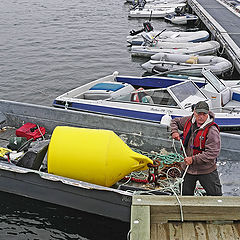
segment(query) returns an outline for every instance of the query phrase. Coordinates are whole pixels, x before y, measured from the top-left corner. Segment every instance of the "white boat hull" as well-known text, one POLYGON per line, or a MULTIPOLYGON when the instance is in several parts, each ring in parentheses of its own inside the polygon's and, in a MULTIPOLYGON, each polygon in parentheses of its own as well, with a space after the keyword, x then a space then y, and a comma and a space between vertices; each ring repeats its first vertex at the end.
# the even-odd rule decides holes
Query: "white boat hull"
MULTIPOLYGON (((162 117, 167 114, 171 115, 172 118, 189 115, 192 111, 192 104, 196 103, 201 100, 209 102, 210 108, 219 108, 214 112, 217 124, 221 127, 229 126, 233 127, 237 125, 240 129, 240 120, 239 116, 240 108, 240 91, 234 90, 235 94, 235 98, 234 102, 238 103, 233 107, 239 109, 236 112, 231 109, 221 109, 221 99, 214 93, 210 92, 211 96, 215 96, 214 101, 209 97, 192 82, 190 81, 184 81, 175 85, 172 83, 169 87, 165 87, 156 89, 143 90, 140 94, 145 93, 142 97, 146 96, 151 97, 146 99, 148 101, 142 101, 141 99, 137 99, 138 91, 129 92, 116 98, 112 97, 106 99, 92 100, 85 97, 84 93, 94 86, 104 82, 116 82, 117 75, 115 74, 97 80, 75 89, 58 97, 54 101, 53 106, 74 110, 99 113, 100 114, 109 115, 153 122, 161 122, 162 117), (185 99, 178 100, 178 95, 184 93, 185 99)), ((105 88, 108 93, 110 88, 105 88)))
POLYGON ((197 60, 197 63, 189 63, 190 55, 177 54, 173 54, 159 53, 158 55, 152 56, 150 60, 142 65, 143 69, 150 73, 157 72, 171 71, 175 71, 179 73, 196 76, 201 76, 202 67, 211 70, 215 75, 220 75, 230 70, 232 66, 231 62, 224 58, 215 56, 197 56, 193 57, 197 60))
POLYGON ((184 14, 179 16, 174 14, 169 14, 164 17, 165 20, 170 22, 174 24, 183 25, 185 25, 191 22, 196 22, 194 21, 198 20, 198 16, 191 14, 184 14))
POLYGON ((207 41, 209 42, 193 43, 182 43, 162 42, 158 42, 153 46, 132 46, 130 51, 132 55, 133 56, 150 57, 156 54, 161 53, 183 54, 202 55, 208 55, 215 54, 220 47, 220 44, 216 41, 207 41))
POLYGON ((138 10, 140 9, 132 10, 130 11, 128 16, 132 18, 149 18, 151 14, 152 19, 153 18, 163 18, 168 14, 174 13, 175 9, 176 8, 163 8, 161 9, 148 9, 138 10))
MULTIPOLYGON (((205 41, 209 38, 209 34, 207 31, 203 30, 199 31, 184 32, 168 31, 163 31, 165 32, 159 31, 152 31, 145 34, 148 34, 149 38, 155 38, 156 35, 159 35, 156 38, 157 41, 166 42, 182 43, 185 42, 200 42, 205 41), (162 32, 160 35, 158 34, 161 32, 162 32)), ((142 45, 144 42, 144 40, 141 34, 137 34, 139 35, 129 36, 127 38, 127 42, 132 45, 142 45)))

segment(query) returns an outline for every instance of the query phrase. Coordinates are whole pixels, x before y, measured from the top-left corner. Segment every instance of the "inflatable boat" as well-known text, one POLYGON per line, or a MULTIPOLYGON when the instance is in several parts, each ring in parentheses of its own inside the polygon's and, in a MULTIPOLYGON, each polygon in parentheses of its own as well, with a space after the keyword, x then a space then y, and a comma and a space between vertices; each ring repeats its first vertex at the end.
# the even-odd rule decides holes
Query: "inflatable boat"
MULTIPOLYGON (((155 30, 145 33, 146 34, 147 34, 149 39, 153 39, 158 41, 167 42, 175 42, 173 43, 182 42, 200 42, 208 40, 209 36, 208 32, 204 30, 196 31, 166 31, 165 29, 160 31, 155 30)), ((127 42, 132 45, 142 45, 144 42, 144 37, 143 39, 141 32, 140 34, 132 35, 127 36, 127 42)))
POLYGON ((163 42, 159 42, 157 41, 153 44, 148 44, 151 46, 131 46, 130 52, 132 56, 150 57, 153 55, 160 53, 167 53, 182 54, 203 55, 208 55, 215 54, 220 47, 220 44, 216 41, 209 41, 197 43, 187 42, 189 43, 181 43, 163 42))
POLYGON ((207 56, 195 56, 182 54, 159 53, 153 56, 152 56, 150 60, 142 65, 142 68, 148 72, 152 73, 170 71, 174 72, 175 71, 179 73, 196 76, 201 76, 202 67, 210 70, 217 75, 221 75, 228 71, 233 67, 230 61, 222 57, 214 56, 213 55, 207 56))
POLYGON ((164 17, 165 21, 170 22, 174 24, 185 25, 190 23, 194 23, 197 19, 198 21, 198 16, 194 15, 195 14, 184 13, 179 15, 175 13, 171 13, 173 14, 168 14, 164 17))
POLYGON ((168 8, 164 7, 166 8, 160 8, 148 9, 144 9, 146 8, 140 9, 130 10, 129 15, 127 15, 131 18, 149 18, 151 14, 152 19, 153 18, 164 18, 167 14, 171 14, 174 13, 175 9, 176 8, 168 8))

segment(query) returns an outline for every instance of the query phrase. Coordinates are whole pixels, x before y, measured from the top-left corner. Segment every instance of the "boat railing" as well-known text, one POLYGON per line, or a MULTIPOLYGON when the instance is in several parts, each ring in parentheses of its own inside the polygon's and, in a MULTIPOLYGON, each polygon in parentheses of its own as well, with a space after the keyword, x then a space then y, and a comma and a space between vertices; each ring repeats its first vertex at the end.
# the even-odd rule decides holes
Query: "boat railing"
POLYGON ((236 107, 232 106, 234 107, 219 107, 211 108, 210 110, 214 112, 215 113, 240 113, 240 107, 236 107))

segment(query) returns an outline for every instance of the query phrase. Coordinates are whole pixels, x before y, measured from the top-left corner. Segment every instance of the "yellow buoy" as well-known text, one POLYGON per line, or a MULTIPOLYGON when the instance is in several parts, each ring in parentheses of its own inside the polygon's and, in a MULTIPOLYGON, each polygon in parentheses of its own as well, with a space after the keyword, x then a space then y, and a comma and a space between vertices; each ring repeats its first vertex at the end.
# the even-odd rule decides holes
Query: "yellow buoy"
POLYGON ((153 163, 152 160, 145 156, 134 152, 113 132, 108 130, 101 130, 80 128, 61 126, 57 126, 54 131, 51 138, 48 150, 48 172, 54 174, 91 183, 92 183, 104 186, 111 186, 128 174, 134 171, 146 170, 148 163, 153 163))

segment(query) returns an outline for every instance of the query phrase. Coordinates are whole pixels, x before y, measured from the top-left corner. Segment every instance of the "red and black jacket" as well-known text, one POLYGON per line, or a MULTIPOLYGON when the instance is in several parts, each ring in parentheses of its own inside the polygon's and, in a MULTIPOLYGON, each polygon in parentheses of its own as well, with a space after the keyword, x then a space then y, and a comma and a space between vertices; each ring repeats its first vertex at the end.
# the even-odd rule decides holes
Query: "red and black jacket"
MULTIPOLYGON (((205 144, 207 135, 210 127, 214 125, 219 129, 218 125, 214 122, 212 122, 205 126, 205 128, 200 128, 198 129, 195 137, 193 142, 193 146, 191 146, 193 149, 193 155, 200 153, 205 150, 205 144)), ((183 135, 183 143, 184 147, 187 147, 189 139, 191 135, 192 127, 192 117, 190 117, 187 121, 184 126, 183 135)))

